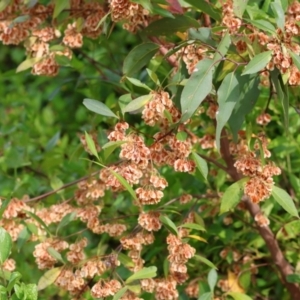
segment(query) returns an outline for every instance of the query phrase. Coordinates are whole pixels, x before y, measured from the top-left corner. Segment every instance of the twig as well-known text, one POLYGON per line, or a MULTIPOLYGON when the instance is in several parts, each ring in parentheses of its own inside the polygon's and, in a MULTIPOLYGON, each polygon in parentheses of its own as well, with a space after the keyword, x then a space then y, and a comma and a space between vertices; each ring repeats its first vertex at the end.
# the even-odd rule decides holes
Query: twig
POLYGON ((218 167, 226 172, 228 172, 228 171, 227 167, 218 162, 212 158, 208 157, 208 156, 198 153, 197 153, 200 157, 207 161, 212 163, 218 167))

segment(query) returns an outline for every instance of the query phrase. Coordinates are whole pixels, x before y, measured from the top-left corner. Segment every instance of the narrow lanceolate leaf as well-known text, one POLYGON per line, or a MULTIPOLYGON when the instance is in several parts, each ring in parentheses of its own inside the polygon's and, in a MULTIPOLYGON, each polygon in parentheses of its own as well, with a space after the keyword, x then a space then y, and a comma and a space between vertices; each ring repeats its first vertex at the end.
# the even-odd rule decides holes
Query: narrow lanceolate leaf
POLYGON ((258 98, 260 94, 259 83, 260 85, 260 80, 259 76, 249 75, 241 76, 240 74, 236 74, 237 79, 239 83, 239 87, 240 91, 239 98, 236 104, 228 122, 229 125, 233 134, 234 140, 237 141, 238 136, 238 132, 241 128, 245 119, 245 116, 252 111, 258 98))
POLYGON ((229 292, 228 295, 229 295, 235 300, 253 300, 253 299, 245 294, 236 292, 229 292))
POLYGON ((144 106, 152 99, 153 95, 150 94, 148 95, 141 96, 133 100, 124 108, 123 112, 133 112, 138 110, 144 106))
POLYGON ((213 60, 214 63, 216 63, 215 65, 216 67, 219 63, 227 53, 230 45, 231 44, 231 40, 229 32, 227 31, 223 38, 219 44, 215 53, 213 60))
POLYGON ((146 267, 138 271, 127 279, 125 282, 127 284, 128 284, 136 280, 151 278, 155 277, 156 276, 157 268, 154 266, 150 266, 152 267, 146 267))
POLYGON ((212 84, 213 64, 212 60, 208 59, 204 59, 197 63, 196 67, 194 72, 188 80, 182 92, 180 101, 181 103, 182 118, 181 121, 183 122, 189 119, 194 113, 205 98, 210 92, 212 88, 212 84))
POLYGON ((300 57, 296 54, 290 50, 288 48, 288 51, 290 55, 292 58, 293 62, 298 69, 299 71, 300 69, 300 57))
POLYGON ((248 2, 248 0, 233 0, 233 9, 234 13, 237 17, 242 18, 244 12, 247 6, 248 2))
POLYGON ((48 253, 54 258, 58 261, 63 262, 61 263, 65 263, 60 253, 52 247, 48 247, 47 250, 48 253))
POLYGON ((45 223, 40 217, 33 213, 29 211, 25 210, 24 210, 26 214, 27 214, 41 225, 47 232, 50 236, 52 235, 51 232, 48 227, 45 223))
POLYGON ((53 14, 53 18, 56 18, 63 10, 71 8, 70 7, 70 0, 56 0, 53 2, 55 2, 54 4, 55 6, 53 14))
POLYGON ((194 152, 192 152, 192 157, 198 169, 204 178, 207 179, 208 171, 208 169, 207 162, 201 157, 196 153, 194 152))
POLYGON ((213 294, 211 292, 207 292, 202 294, 201 294, 199 298, 197 299, 200 300, 209 300, 213 299, 213 294))
POLYGON ((291 215, 297 217, 299 217, 299 215, 296 207, 293 201, 293 200, 287 192, 279 187, 273 186, 272 191, 272 195, 278 204, 291 215))
POLYGON ((183 224, 179 227, 183 227, 185 228, 197 230, 202 231, 206 231, 204 227, 198 224, 192 223, 186 223, 184 224, 183 224))
POLYGON ((243 188, 245 183, 248 179, 249 178, 244 178, 236 182, 229 187, 227 188, 222 197, 221 200, 220 214, 222 214, 230 210, 236 206, 239 202, 240 201, 243 194, 243 188))
POLYGON ((121 175, 110 169, 108 169, 117 179, 123 186, 132 196, 136 201, 137 199, 135 192, 129 184, 121 175))
POLYGON ((221 21, 221 11, 213 6, 209 1, 203 0, 186 0, 184 1, 190 4, 194 7, 198 9, 204 13, 208 15, 217 21, 221 21))
POLYGON ((114 295, 113 300, 118 300, 125 294, 128 289, 128 287, 126 286, 122 288, 114 295))
POLYGON ((239 83, 236 77, 235 72, 230 72, 232 73, 227 74, 222 83, 217 93, 218 95, 218 101, 219 107, 218 111, 216 115, 217 126, 216 131, 216 141, 217 149, 220 150, 220 139, 222 130, 225 125, 229 119, 237 102, 238 102, 240 90, 239 92, 239 83))
POLYGON ((16 72, 17 73, 21 72, 30 68, 34 66, 35 64, 41 60, 42 60, 42 57, 34 57, 36 58, 31 58, 27 59, 24 61, 17 67, 16 72))
POLYGON ((272 4, 271 2, 271 7, 275 16, 276 23, 279 28, 283 31, 284 31, 285 21, 285 14, 281 4, 282 3, 274 2, 272 4))
POLYGON ((88 148, 94 156, 98 158, 99 161, 99 159, 98 152, 97 152, 94 140, 92 138, 86 131, 85 133, 85 137, 87 144, 88 148))
POLYGON ((259 29, 263 30, 272 34, 276 34, 276 30, 274 26, 269 22, 265 20, 254 20, 246 19, 246 21, 247 21, 259 29))
POLYGON ((1 227, 0 228, 0 264, 1 266, 4 262, 9 256, 11 250, 12 244, 12 240, 10 235, 6 230, 1 227))
POLYGON ((174 18, 163 18, 153 22, 144 30, 146 35, 157 36, 168 36, 173 34, 177 32, 184 32, 190 28, 196 28, 200 27, 200 24, 194 19, 188 16, 184 15, 175 15, 174 18))
POLYGON ((210 261, 204 257, 199 255, 195 255, 194 257, 198 260, 202 262, 208 266, 212 268, 217 270, 217 267, 210 261))
POLYGON ((124 61, 123 67, 123 71, 124 75, 129 76, 137 72, 147 65, 151 59, 159 49, 159 45, 152 43, 148 42, 148 43, 141 44, 136 47, 132 50, 131 50, 127 56, 124 61))
POLYGON ((75 210, 74 212, 69 213, 64 216, 60 222, 57 228, 57 232, 62 228, 66 226, 75 219, 76 215, 76 214, 75 210))
POLYGON ((204 242, 207 243, 207 240, 199 236, 195 235, 188 235, 187 237, 194 239, 198 241, 204 242))
POLYGON ((12 199, 13 198, 9 198, 5 199, 2 203, 0 210, 0 219, 2 219, 2 216, 7 207, 12 199))
POLYGON ((37 287, 38 291, 45 289, 48 286, 55 282, 55 281, 61 273, 62 267, 58 267, 49 270, 43 274, 41 278, 39 280, 38 285, 37 287))
POLYGON ((84 106, 86 106, 89 110, 101 115, 105 116, 118 118, 105 104, 99 101, 92 99, 85 98, 83 102, 84 106))
POLYGON ((208 282, 211 292, 213 292, 217 282, 218 276, 218 275, 215 269, 213 267, 213 270, 212 268, 208 274, 208 282))
POLYGON ((134 78, 128 77, 125 78, 129 81, 129 82, 135 86, 143 88, 149 91, 151 91, 151 88, 147 86, 147 85, 143 83, 139 80, 134 78))
POLYGON ((265 67, 271 59, 272 57, 272 51, 265 51, 267 52, 263 52, 253 57, 249 63, 248 63, 243 72, 242 75, 251 74, 257 73, 258 72, 264 69, 265 67))
POLYGON ((173 234, 178 235, 178 231, 176 225, 166 216, 161 215, 159 219, 160 219, 160 220, 173 234))
POLYGON ((121 145, 127 142, 125 141, 111 141, 102 146, 102 153, 104 153, 104 160, 106 161, 108 157, 109 157, 111 153, 121 145))

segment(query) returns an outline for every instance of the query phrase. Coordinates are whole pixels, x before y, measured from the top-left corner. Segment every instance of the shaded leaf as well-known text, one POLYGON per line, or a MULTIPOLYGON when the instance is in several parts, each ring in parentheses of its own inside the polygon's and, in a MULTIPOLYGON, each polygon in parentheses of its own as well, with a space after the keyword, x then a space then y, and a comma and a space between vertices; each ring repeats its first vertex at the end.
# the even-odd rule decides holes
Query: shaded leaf
POLYGON ((70 0, 54 0, 54 5, 55 5, 53 14, 53 18, 56 18, 63 10, 71 8, 70 7, 70 0))
POLYGON ((192 157, 198 169, 204 178, 207 179, 208 172, 208 168, 206 160, 205 160, 196 153, 194 152, 192 152, 192 157))
POLYGON ((197 299, 200 300, 212 300, 213 298, 213 294, 210 292, 206 292, 206 293, 199 295, 201 296, 197 299))
POLYGON ((199 255, 195 255, 194 257, 198 260, 205 264, 211 268, 216 269, 217 271, 217 267, 210 261, 204 257, 199 255))
POLYGON ((60 274, 62 270, 62 267, 58 267, 51 269, 45 272, 39 280, 37 287, 38 291, 45 289, 48 286, 55 282, 55 281, 58 277, 60 274))
POLYGON ((127 105, 132 101, 132 97, 130 93, 126 94, 125 94, 120 97, 119 96, 118 103, 119 105, 123 116, 125 114, 124 110, 127 105))
POLYGON ((201 28, 194 29, 196 28, 190 28, 188 31, 189 39, 193 40, 193 39, 202 41, 203 42, 207 44, 212 46, 216 46, 216 42, 212 39, 212 28, 202 27, 201 28))
POLYGON ((288 51, 290 55, 292 58, 293 62, 298 69, 299 71, 300 69, 300 59, 299 55, 295 54, 295 53, 288 49, 288 51))
POLYGON ((157 268, 154 266, 150 266, 152 267, 145 267, 129 277, 125 282, 127 284, 128 284, 136 280, 151 278, 155 277, 156 276, 157 268))
POLYGON ((142 68, 148 64, 151 59, 159 49, 159 45, 152 43, 148 42, 146 43, 140 44, 133 49, 129 53, 126 57, 124 61, 123 68, 123 72, 126 76, 130 76, 135 73, 142 69, 142 68))
POLYGON ((63 264, 64 262, 64 261, 60 253, 52 247, 48 247, 47 250, 48 253, 54 258, 58 261, 62 262, 63 264))
POLYGON ((293 200, 287 192, 279 187, 273 186, 272 191, 272 195, 278 204, 291 215, 297 217, 299 217, 299 215, 296 207, 293 201, 293 200))
POLYGON ((246 21, 247 21, 259 29, 263 30, 272 34, 276 34, 276 30, 274 26, 269 22, 265 20, 254 20, 246 19, 246 21))
POLYGON ((222 15, 221 11, 213 6, 211 3, 204 0, 186 0, 184 1, 190 4, 194 7, 213 18, 213 19, 217 21, 221 21, 222 15))
POLYGON ((229 47, 231 43, 231 38, 229 32, 227 31, 226 33, 219 44, 216 51, 214 56, 213 61, 215 64, 215 66, 219 66, 217 65, 219 64, 221 59, 227 54, 229 47))
POLYGON ((285 15, 283 9, 281 5, 281 3, 276 2, 272 2, 274 3, 271 3, 271 7, 275 16, 276 23, 279 28, 283 31, 284 31, 285 21, 285 15))
POLYGON ((184 15, 177 15, 173 17, 175 18, 163 18, 153 22, 144 30, 145 34, 152 36, 168 36, 173 34, 177 32, 184 32, 190 28, 196 28, 200 27, 200 24, 194 19, 188 16, 184 15))
POLYGON ((286 276, 286 278, 287 282, 292 283, 300 283, 300 274, 290 274, 286 276))
POLYGON ((181 122, 184 122, 190 118, 198 108, 202 102, 210 92, 212 88, 212 84, 213 64, 212 60, 208 59, 204 59, 197 63, 194 73, 191 76, 184 87, 182 92, 180 101, 182 114, 181 122))
POLYGON ((85 137, 87 144, 88 148, 93 155, 98 158, 99 161, 99 158, 95 143, 92 137, 85 131, 85 137))
POLYGON ((31 235, 31 233, 29 231, 27 227, 24 227, 20 233, 17 240, 17 251, 20 252, 20 251, 23 246, 29 239, 31 235))
POLYGON ((128 287, 126 286, 122 288, 114 295, 113 300, 118 300, 125 294, 128 289, 128 287))
POLYGON ((50 236, 52 235, 48 227, 45 223, 40 217, 33 213, 29 211, 24 210, 24 212, 39 223, 47 232, 50 236))
POLYGON ((178 231, 176 225, 166 216, 161 215, 159 218, 162 223, 174 234, 178 236, 178 231))
POLYGON ((121 263, 123 265, 127 268, 134 267, 135 265, 130 257, 129 257, 121 252, 119 253, 118 254, 118 259, 121 263))
POLYGON ((222 197, 221 200, 220 214, 222 214, 230 210, 236 206, 240 201, 243 194, 243 190, 245 182, 249 180, 248 178, 244 178, 232 184, 231 186, 227 188, 222 197))
POLYGON ((85 99, 84 99, 83 103, 89 110, 101 115, 105 116, 118 118, 105 104, 99 101, 93 99, 89 99, 87 98, 85 99))
POLYGON ((228 295, 229 295, 235 300, 251 300, 253 299, 245 294, 236 292, 229 292, 228 295))
POLYGON ((75 211, 70 213, 69 213, 64 216, 58 225, 57 230, 57 232, 62 228, 66 226, 75 219, 77 213, 75 211))
POLYGON ((8 283, 7 286, 7 291, 10 292, 15 284, 17 283, 22 276, 19 272, 12 272, 8 283))
POLYGON ((2 216, 7 207, 12 199, 13 198, 9 198, 5 199, 2 203, 0 210, 0 219, 2 219, 2 216))
POLYGON ((222 130, 229 119, 237 102, 239 98, 240 92, 239 87, 239 83, 235 74, 235 72, 230 72, 232 73, 227 74, 217 92, 218 98, 218 102, 219 106, 218 111, 216 115, 217 126, 216 131, 216 141, 217 149, 220 150, 220 139, 222 130))
POLYGON ((108 160, 107 159, 113 151, 119 147, 121 145, 127 142, 125 141, 111 141, 102 146, 102 150, 104 154, 104 160, 108 160))
POLYGON ((246 66, 243 71, 242 75, 251 74, 257 73, 258 72, 264 69, 272 57, 272 51, 265 51, 254 56, 251 60, 246 66))
POLYGON ((124 109, 124 113, 127 112, 132 112, 137 110, 141 108, 145 105, 151 100, 153 96, 152 94, 148 94, 148 95, 141 96, 131 101, 124 109))
POLYGON ((147 86, 147 85, 143 83, 139 80, 134 78, 129 77, 125 77, 129 82, 135 86, 143 88, 149 91, 151 91, 151 88, 147 86))
POLYGON ((9 256, 12 246, 12 240, 10 235, 4 228, 0 227, 0 264, 3 264, 5 261, 9 256))

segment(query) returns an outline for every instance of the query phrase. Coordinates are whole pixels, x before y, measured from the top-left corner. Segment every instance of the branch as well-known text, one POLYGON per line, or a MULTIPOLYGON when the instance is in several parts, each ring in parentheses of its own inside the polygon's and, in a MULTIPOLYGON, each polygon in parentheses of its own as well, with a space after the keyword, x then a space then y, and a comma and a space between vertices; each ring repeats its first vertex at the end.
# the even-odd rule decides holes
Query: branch
MULTIPOLYGON (((271 255, 272 259, 280 273, 282 282, 289 292, 291 296, 291 299, 298 300, 300 299, 300 290, 297 284, 287 282, 286 276, 294 273, 293 268, 285 258, 273 233, 268 226, 264 227, 258 227, 259 233, 264 240, 269 251, 271 255)), ((223 130, 221 136, 221 154, 223 158, 227 165, 228 171, 233 180, 237 181, 243 177, 239 174, 234 166, 234 161, 230 153, 229 148, 229 142, 226 130, 223 130)), ((245 203, 248 210, 254 219, 255 215, 261 212, 260 207, 256 204, 252 203, 249 197, 245 196, 245 203)))

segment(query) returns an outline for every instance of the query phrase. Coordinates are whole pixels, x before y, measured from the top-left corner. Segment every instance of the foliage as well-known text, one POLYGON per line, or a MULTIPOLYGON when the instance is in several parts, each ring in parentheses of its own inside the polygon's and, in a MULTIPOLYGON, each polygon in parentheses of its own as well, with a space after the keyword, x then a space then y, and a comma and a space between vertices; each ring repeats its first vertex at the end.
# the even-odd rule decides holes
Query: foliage
POLYGON ((298 105, 300 78, 299 16, 300 4, 289 0, 223 0, 98 0, 89 1, 75 0, 8 0, 0 2, 1 78, 0 171, 1 202, 0 215, 0 299, 167 299, 300 299, 299 244, 297 240, 300 228, 298 207, 300 162, 298 105))

